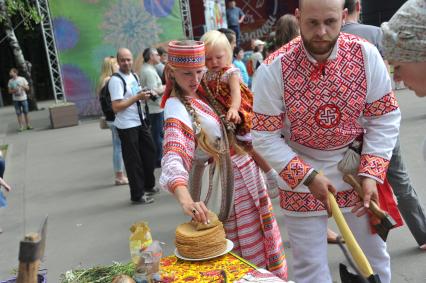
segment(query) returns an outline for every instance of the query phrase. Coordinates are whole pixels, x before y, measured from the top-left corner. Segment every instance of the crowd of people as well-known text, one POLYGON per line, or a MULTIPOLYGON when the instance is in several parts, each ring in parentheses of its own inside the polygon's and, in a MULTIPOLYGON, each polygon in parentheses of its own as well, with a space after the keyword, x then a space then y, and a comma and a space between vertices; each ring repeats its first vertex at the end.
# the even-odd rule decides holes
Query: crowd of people
MULTIPOLYGON (((154 202, 153 195, 159 191, 155 186, 154 169, 161 167, 160 185, 177 199, 185 214, 202 223, 208 223, 207 212, 212 209, 224 224, 227 237, 234 242, 234 252, 257 265, 268 269, 283 279, 287 279, 287 265, 279 229, 272 210, 271 199, 279 196, 281 209, 275 208, 275 213, 283 213, 293 255, 292 265, 296 282, 331 282, 327 256, 327 243, 336 234, 327 228, 327 221, 330 214, 329 191, 335 196, 349 226, 381 282, 391 282, 390 258, 385 242, 376 234, 371 233, 367 210, 371 201, 378 201, 379 192, 389 181, 398 202, 392 196, 389 205, 397 205, 421 250, 426 250, 426 218, 424 209, 412 185, 401 155, 399 139, 400 110, 392 88, 388 64, 394 67, 396 81, 403 81, 420 96, 424 96, 425 84, 420 74, 425 70, 426 4, 425 0, 409 0, 391 20, 380 28, 359 24, 360 0, 331 0, 322 2, 303 0, 294 15, 285 15, 278 20, 273 40, 266 42, 259 39, 252 40, 252 49, 245 53, 239 42, 239 24, 245 17, 234 1, 230 1, 229 15, 234 21, 230 28, 206 32, 199 41, 171 41, 166 49, 147 48, 143 53, 144 63, 138 75, 132 72, 133 57, 129 49, 121 48, 117 53, 118 72, 112 68, 108 78, 101 76, 100 89, 107 83, 115 116, 112 126, 114 144, 121 140, 122 153, 130 188, 132 202, 146 204, 154 202), (339 165, 356 143, 360 145, 356 173, 364 192, 364 200, 360 199, 352 187, 342 181, 343 173, 339 165)), ((125 178, 119 161, 114 157, 116 180, 125 178)))

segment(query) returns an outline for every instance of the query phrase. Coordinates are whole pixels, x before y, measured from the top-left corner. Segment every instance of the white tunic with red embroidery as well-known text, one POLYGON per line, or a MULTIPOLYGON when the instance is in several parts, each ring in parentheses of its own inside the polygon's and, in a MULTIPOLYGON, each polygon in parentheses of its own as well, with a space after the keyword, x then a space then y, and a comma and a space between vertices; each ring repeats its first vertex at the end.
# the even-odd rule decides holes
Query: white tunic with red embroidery
MULTIPOLYGON (((234 184, 233 205, 229 218, 223 223, 227 238, 234 243, 234 252, 260 267, 266 268, 282 279, 287 279, 287 266, 280 232, 274 215, 272 211, 272 205, 266 191, 266 187, 258 167, 249 155, 236 155, 231 155, 234 177, 234 184)), ((182 103, 176 97, 172 97, 167 100, 164 111, 165 123, 164 145, 160 183, 164 188, 172 193, 180 186, 188 187, 189 175, 194 161, 207 161, 210 157, 198 147, 192 124, 192 119, 182 103)), ((211 142, 222 136, 219 117, 215 113, 202 99, 188 98, 200 121, 201 125, 211 142)))
POLYGON ((332 182, 337 190, 337 202, 345 212, 356 203, 358 196, 350 186, 343 182, 342 175, 337 168, 337 164, 342 158, 349 145, 357 136, 364 133, 359 175, 371 177, 382 183, 385 177, 387 168, 398 133, 400 120, 400 112, 392 89, 389 75, 380 54, 373 45, 355 36, 342 33, 326 63, 320 64, 306 52, 299 37, 270 55, 259 68, 253 84, 254 100, 254 113, 252 134, 254 146, 269 162, 282 178, 281 205, 286 214, 295 216, 322 215, 326 214, 324 206, 315 199, 303 182, 312 170, 322 171, 332 182))

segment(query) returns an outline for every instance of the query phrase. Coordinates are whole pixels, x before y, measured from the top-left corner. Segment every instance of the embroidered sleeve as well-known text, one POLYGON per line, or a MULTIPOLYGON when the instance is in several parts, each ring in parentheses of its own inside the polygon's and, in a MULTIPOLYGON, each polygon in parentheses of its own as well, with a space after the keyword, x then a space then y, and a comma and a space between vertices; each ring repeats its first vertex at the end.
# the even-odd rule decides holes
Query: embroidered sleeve
POLYGON ((293 189, 297 187, 308 175, 313 169, 311 167, 298 157, 296 155, 279 174, 288 185, 293 189))
POLYGON ((162 170, 160 178, 160 185, 172 193, 179 186, 188 186, 189 174, 195 150, 195 141, 192 129, 179 120, 174 118, 170 118, 165 121, 164 130, 164 143, 163 147, 162 170))
POLYGON ((233 66, 226 70, 226 71, 223 76, 223 80, 226 82, 229 82, 230 77, 235 74, 236 75, 237 75, 241 82, 241 73, 240 69, 234 66, 233 66))
POLYGON ((393 92, 390 92, 378 100, 375 101, 371 103, 367 103, 365 106, 364 112, 364 116, 369 117, 377 116, 381 116, 396 110, 399 108, 398 105, 397 101, 393 92))
POLYGON ((365 176, 373 178, 381 183, 383 183, 386 176, 387 169, 389 164, 389 160, 386 159, 378 156, 376 156, 369 154, 362 154, 361 157, 359 169, 359 175, 365 176))
POLYGON ((363 147, 361 155, 361 163, 359 169, 359 174, 365 176, 373 178, 382 183, 385 177, 388 164, 399 133, 399 128, 401 116, 399 108, 394 94, 392 91, 390 78, 385 65, 377 49, 369 44, 365 44, 367 83, 367 93, 365 107, 363 111, 363 117, 362 121, 365 132, 363 139, 363 147))
POLYGON ((256 72, 256 75, 253 81, 254 105, 254 112, 252 134, 254 147, 282 177, 283 182, 279 184, 282 187, 289 187, 293 189, 300 185, 312 168, 301 160, 281 136, 284 126, 285 104, 282 96, 283 90, 280 60, 276 60, 270 65, 261 65, 256 72))

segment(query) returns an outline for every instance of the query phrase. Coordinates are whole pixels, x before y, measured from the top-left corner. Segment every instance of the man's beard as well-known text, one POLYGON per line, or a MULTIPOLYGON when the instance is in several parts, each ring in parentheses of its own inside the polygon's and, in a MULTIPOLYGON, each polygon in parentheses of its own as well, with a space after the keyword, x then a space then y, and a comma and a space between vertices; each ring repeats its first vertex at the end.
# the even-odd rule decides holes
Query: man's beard
POLYGON ((331 40, 325 39, 322 41, 327 41, 327 44, 321 44, 321 46, 317 45, 316 45, 314 41, 317 40, 318 42, 318 39, 314 39, 309 41, 301 35, 302 39, 305 48, 310 54, 315 55, 325 55, 332 52, 331 51, 335 45, 339 36, 337 36, 331 40))

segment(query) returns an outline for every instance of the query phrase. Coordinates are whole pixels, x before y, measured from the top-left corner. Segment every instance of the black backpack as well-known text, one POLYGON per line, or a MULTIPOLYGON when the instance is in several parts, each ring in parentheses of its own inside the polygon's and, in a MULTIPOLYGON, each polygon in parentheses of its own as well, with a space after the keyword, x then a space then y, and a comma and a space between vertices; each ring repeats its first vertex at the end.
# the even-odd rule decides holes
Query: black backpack
MULTIPOLYGON (((111 97, 108 86, 109 82, 109 79, 102 88, 101 87, 99 98, 100 103, 102 111, 106 119, 106 121, 114 121, 115 119, 115 114, 112 108, 112 104, 111 97)), ((123 84, 124 91, 123 94, 123 98, 126 92, 126 83, 123 77, 118 73, 115 73, 111 75, 120 78, 123 84)), ((132 72, 133 75, 138 83, 139 83, 138 77, 132 72)))

